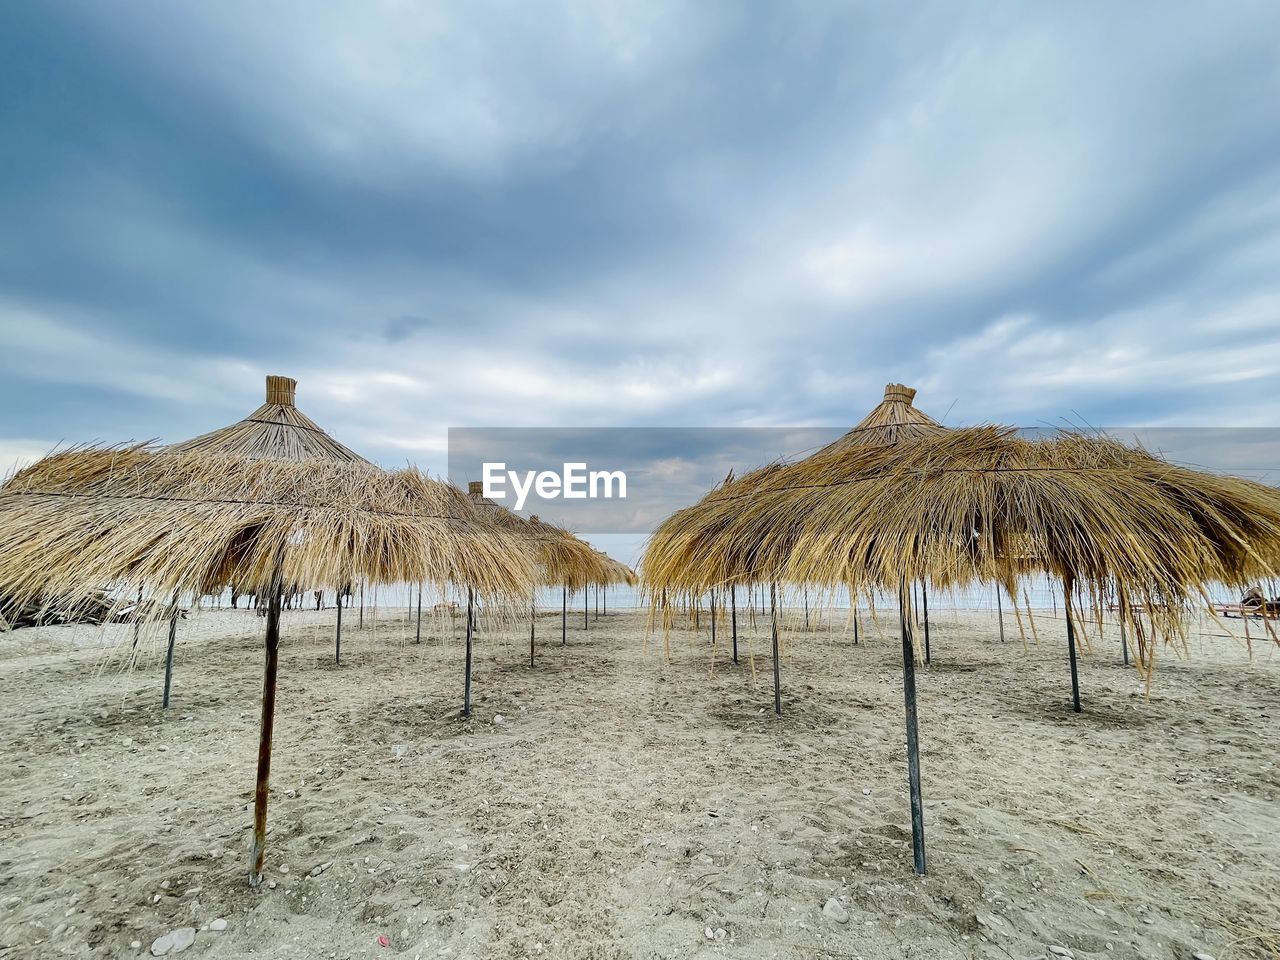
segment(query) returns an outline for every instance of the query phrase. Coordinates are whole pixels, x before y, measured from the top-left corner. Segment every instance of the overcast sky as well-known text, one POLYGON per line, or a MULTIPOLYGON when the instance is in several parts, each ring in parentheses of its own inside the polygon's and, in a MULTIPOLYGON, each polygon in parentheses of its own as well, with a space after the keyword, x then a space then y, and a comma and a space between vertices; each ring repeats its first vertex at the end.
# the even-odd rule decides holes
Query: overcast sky
POLYGON ((4 4, 0 16, 0 466, 63 441, 185 438, 242 417, 260 402, 265 372, 296 376, 300 406, 348 445, 390 466, 409 460, 442 470, 447 426, 851 424, 874 404, 889 379, 920 387, 919 406, 952 422, 1276 426, 1280 412, 1280 4, 1139 4, 501 3, 99 3, 4 4))

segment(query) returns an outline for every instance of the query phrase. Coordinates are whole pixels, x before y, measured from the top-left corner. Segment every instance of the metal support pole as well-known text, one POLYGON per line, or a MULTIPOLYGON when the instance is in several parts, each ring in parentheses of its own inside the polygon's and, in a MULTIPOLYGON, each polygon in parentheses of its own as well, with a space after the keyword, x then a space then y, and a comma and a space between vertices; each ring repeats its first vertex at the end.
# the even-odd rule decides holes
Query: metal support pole
POLYGON ((169 626, 162 708, 168 708, 170 703, 170 697, 174 652, 176 637, 178 614, 177 599, 175 595, 174 607, 169 626))
POLYGON ((584 586, 584 631, 589 630, 589 586, 584 586))
POLYGON ((716 596, 714 590, 710 593, 711 615, 711 644, 714 650, 716 642, 716 596))
POLYGON ((415 643, 421 643, 422 608, 422 597, 423 587, 420 582, 419 587, 417 603, 415 643))
POLYGON ((779 636, 776 605, 776 583, 770 583, 770 605, 772 641, 775 713, 781 715, 782 710, 780 686, 779 636))
POLYGON ((253 832, 249 886, 254 889, 261 883, 265 854, 269 784, 278 665, 279 629, 281 606, 281 576, 278 562, 270 589, 266 624, 264 677, 259 749, 255 789, 253 832))
POLYGON ((731 588, 731 616, 732 638, 732 655, 734 664, 738 664, 738 638, 736 608, 736 586, 731 588))
POLYGON ((903 654, 904 697, 913 848, 915 872, 923 876, 926 872, 923 806, 921 786, 915 678, 915 654, 909 614, 910 608, 904 579, 900 584, 899 594, 900 620, 903 654))
POLYGON ((529 650, 530 658, 530 666, 533 667, 535 663, 535 638, 536 616, 536 591, 531 601, 530 640, 529 650))
POLYGON ((921 592, 923 607, 923 623, 925 643, 925 665, 931 664, 930 643, 930 634, 928 605, 927 584, 921 580, 921 592))
POLYGON ((562 646, 567 644, 567 585, 562 588, 562 646))
POLYGON ((1124 612, 1122 609, 1120 623, 1120 636, 1122 648, 1122 661, 1124 666, 1129 666, 1129 656, 1126 632, 1126 626, 1124 616, 1124 612))
POLYGON ((1126 615, 1129 611, 1126 597, 1123 590, 1118 590, 1117 597, 1117 605, 1119 609, 1120 627, 1120 636, 1122 648, 1122 657, 1123 665, 1129 666, 1129 655, 1126 630, 1126 615))
POLYGON ((1082 711, 1080 699, 1077 666, 1077 656, 1071 599, 1071 582, 1068 578, 1064 583, 1064 597, 1072 687, 1073 709, 1077 714, 1082 711))
POLYGON ((804 626, 805 632, 809 632, 810 628, 809 602, 807 586, 803 587, 804 609, 804 626))
POLYGON ((473 646, 473 627, 474 623, 473 612, 473 599, 474 593, 473 588, 468 587, 468 604, 467 611, 465 659, 464 700, 462 717, 471 717, 471 693, 473 646))
POLYGON ((856 605, 853 610, 853 641, 854 645, 859 645, 859 612, 856 605))
POLYGON ((996 595, 1000 641, 1005 643, 1005 636, 1002 607, 1002 602, 1001 587, 997 583, 996 590, 996 595))
POLYGON ((343 611, 342 594, 340 591, 338 595, 337 612, 337 621, 335 637, 335 664, 340 664, 342 629, 342 615, 343 611))

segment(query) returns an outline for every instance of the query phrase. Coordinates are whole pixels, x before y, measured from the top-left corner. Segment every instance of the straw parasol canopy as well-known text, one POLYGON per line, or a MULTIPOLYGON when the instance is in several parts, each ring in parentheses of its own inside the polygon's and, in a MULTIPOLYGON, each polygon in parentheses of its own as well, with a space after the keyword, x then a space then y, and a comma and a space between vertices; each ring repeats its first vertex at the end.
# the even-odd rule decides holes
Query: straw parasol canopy
POLYGON ((535 578, 534 562, 523 543, 481 521, 471 503, 459 491, 413 470, 386 472, 360 461, 283 459, 198 451, 161 451, 135 446, 123 448, 84 448, 51 455, 15 475, 0 490, 0 595, 22 604, 55 595, 64 602, 87 601, 104 582, 129 595, 138 590, 165 598, 182 592, 207 593, 234 582, 266 595, 265 666, 250 885, 260 882, 265 855, 266 820, 282 593, 291 582, 323 584, 338 588, 359 576, 373 583, 423 582, 464 584, 495 596, 527 596, 535 578))
POLYGON ((917 390, 899 383, 890 383, 885 387, 882 401, 857 424, 840 438, 818 451, 818 456, 832 454, 855 446, 870 445, 889 445, 935 435, 947 429, 913 405, 917 390))
MULTIPOLYGON (((1062 579, 1076 708, 1080 709, 1075 678, 1076 605, 1087 597, 1097 616, 1111 589, 1142 606, 1168 639, 1182 636, 1183 611, 1212 582, 1240 587, 1280 570, 1280 491, 1246 480, 1187 469, 1106 438, 1068 432, 1049 438, 1028 441, 1011 428, 982 427, 916 435, 909 443, 832 445, 797 463, 766 468, 715 490, 697 505, 665 521, 642 567, 649 589, 699 594, 730 579, 804 582, 874 598, 876 591, 897 592, 903 645, 904 687, 916 870, 924 873, 923 819, 916 726, 914 668, 918 656, 907 584, 925 578, 945 588, 996 580, 1015 596, 1020 579, 1044 573, 1062 579)), ((1156 651, 1139 636, 1138 660, 1150 677, 1156 651)), ((1130 602, 1121 603, 1122 622, 1131 616, 1130 602)))
POLYGON ((582 582, 581 586, 587 586, 606 587, 618 584, 629 586, 635 586, 638 582, 638 575, 628 566, 591 546, 597 566, 597 570, 593 578, 582 582))
POLYGON ((1014 429, 994 426, 943 431, 891 446, 866 444, 826 449, 794 464, 764 469, 711 493, 692 510, 671 518, 662 528, 669 541, 662 551, 645 555, 646 581, 676 591, 701 592, 717 584, 713 577, 730 570, 755 578, 804 582, 864 595, 897 590, 901 579, 928 579, 943 588, 959 588, 977 581, 998 581, 1016 595, 1019 582, 1041 573, 1060 578, 1099 603, 1117 586, 1134 602, 1152 609, 1168 635, 1177 635, 1181 609, 1213 582, 1242 587, 1275 572, 1280 555, 1280 491, 1251 481, 1179 467, 1149 453, 1103 437, 1067 432, 1046 439, 1022 439, 1014 429))
POLYGON ((168 452, 226 454, 254 458, 268 458, 288 460, 325 460, 350 463, 370 463, 364 458, 335 440, 317 424, 295 406, 296 380, 285 376, 267 375, 266 380, 266 395, 264 403, 241 421, 168 447, 168 452))
POLYGON ((568 530, 535 517, 525 518, 483 495, 483 483, 473 480, 468 486, 467 496, 485 518, 513 536, 526 540, 531 546, 541 566, 540 584, 545 585, 567 585, 576 583, 595 582, 609 573, 596 550, 568 530))
POLYGON ((165 597, 176 591, 212 592, 234 582, 266 590, 275 575, 285 583, 317 583, 336 588, 359 576, 374 582, 469 583, 482 593, 522 592, 535 576, 530 555, 518 541, 487 523, 459 491, 412 468, 389 473, 362 463, 282 460, 165 452, 136 445, 123 448, 86 448, 52 454, 15 475, 0 491, 0 595, 27 602, 42 596, 89 597, 105 582, 126 593, 140 588, 165 597))
MULTIPOLYGON (((781 570, 766 570, 749 557, 737 557, 738 562, 729 566, 730 555, 706 548, 733 516, 722 505, 749 500, 754 490, 765 487, 775 476, 786 476, 789 465, 778 461, 739 477, 731 475, 699 502, 672 515, 653 532, 642 560, 642 578, 650 590, 651 602, 657 603, 664 588, 672 593, 687 592, 694 596, 709 590, 763 582, 773 583, 781 578, 781 570), (700 591, 675 572, 692 573, 704 582, 700 591)), ((892 447, 944 433, 948 430, 913 404, 916 389, 892 382, 885 387, 882 400, 848 432, 812 455, 811 459, 837 457, 844 453, 870 447, 892 447)))

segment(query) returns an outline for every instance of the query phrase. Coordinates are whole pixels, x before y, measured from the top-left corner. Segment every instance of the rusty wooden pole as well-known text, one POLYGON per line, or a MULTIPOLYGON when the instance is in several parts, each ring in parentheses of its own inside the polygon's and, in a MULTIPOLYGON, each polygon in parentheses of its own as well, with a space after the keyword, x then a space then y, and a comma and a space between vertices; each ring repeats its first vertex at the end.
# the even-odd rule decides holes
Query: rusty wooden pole
POLYGON ((562 586, 562 646, 567 645, 567 586, 562 586))
POLYGON ((530 665, 532 668, 535 664, 535 637, 536 615, 536 590, 531 600, 531 612, 529 642, 530 665))
POLYGON ((266 622, 264 676, 260 735, 255 793, 252 849, 249 886, 254 889, 261 883, 265 854, 269 785, 278 664, 279 630, 281 606, 281 573, 278 561, 271 585, 266 622))

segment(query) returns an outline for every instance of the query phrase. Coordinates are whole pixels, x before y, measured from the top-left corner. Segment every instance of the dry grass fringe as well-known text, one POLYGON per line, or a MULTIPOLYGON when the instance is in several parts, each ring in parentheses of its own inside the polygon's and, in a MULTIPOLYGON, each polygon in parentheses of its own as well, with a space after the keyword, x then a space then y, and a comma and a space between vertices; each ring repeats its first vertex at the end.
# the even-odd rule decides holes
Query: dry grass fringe
MULTIPOLYGON (((664 588, 673 600, 735 585, 776 581, 830 590, 846 589, 855 597, 896 590, 901 578, 927 580, 940 589, 957 589, 976 582, 997 582, 1013 597, 1029 579, 1046 574, 1066 582, 1095 608, 1115 589, 1145 610, 1153 632, 1175 641, 1183 635, 1182 620, 1207 583, 1241 589, 1280 570, 1280 490, 1246 480, 1178 467, 1146 452, 1101 437, 1068 432, 1046 439, 1026 440, 1009 428, 981 427, 925 434, 897 444, 846 444, 785 466, 775 464, 724 485, 663 523, 651 538, 642 563, 643 582, 651 598, 664 588)), ((1138 637, 1140 662, 1149 666, 1154 650, 1144 633, 1138 637)))
POLYGON ((285 587, 334 590, 356 582, 463 584, 494 600, 528 597, 536 581, 536 558, 526 544, 481 517, 461 491, 412 469, 388 472, 364 464, 324 460, 295 461, 191 453, 169 454, 134 445, 122 448, 82 448, 56 453, 15 474, 0 490, 0 595, 17 604, 51 598, 73 604, 109 584, 122 605, 135 600, 140 589, 147 597, 213 593, 233 585, 243 592, 268 590, 278 563, 285 587))

